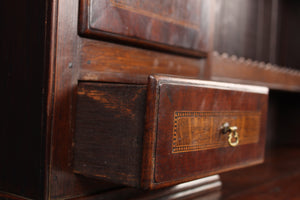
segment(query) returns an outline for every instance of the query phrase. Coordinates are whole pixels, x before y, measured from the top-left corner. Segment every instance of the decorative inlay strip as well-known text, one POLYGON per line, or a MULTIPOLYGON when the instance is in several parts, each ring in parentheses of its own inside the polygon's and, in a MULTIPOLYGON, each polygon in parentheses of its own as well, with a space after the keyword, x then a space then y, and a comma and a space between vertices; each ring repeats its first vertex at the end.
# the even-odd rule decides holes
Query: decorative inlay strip
POLYGON ((228 134, 224 134, 220 131, 220 127, 227 121, 231 126, 238 126, 239 141, 239 145, 242 145, 254 143, 258 143, 260 130, 261 112, 233 111, 209 112, 181 111, 174 111, 173 136, 173 144, 172 153, 178 153, 195 151, 219 148, 225 147, 229 147, 228 140, 228 134))

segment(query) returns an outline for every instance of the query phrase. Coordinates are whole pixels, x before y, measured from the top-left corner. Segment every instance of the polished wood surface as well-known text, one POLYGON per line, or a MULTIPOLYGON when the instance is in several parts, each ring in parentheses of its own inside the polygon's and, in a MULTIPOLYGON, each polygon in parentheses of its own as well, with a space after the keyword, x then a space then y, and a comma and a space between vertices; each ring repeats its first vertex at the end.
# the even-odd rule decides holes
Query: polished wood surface
POLYGON ((259 142, 260 132, 261 112, 256 111, 252 112, 244 111, 224 111, 220 110, 218 111, 176 111, 174 112, 172 153, 179 153, 220 148, 229 147, 230 145, 228 141, 228 134, 224 133, 223 138, 220 134, 222 125, 227 122, 231 126, 236 126, 238 134, 239 141, 238 145, 241 145, 255 143, 259 142))
MULTIPOLYGON (((143 187, 155 188, 163 185, 167 185, 173 182, 185 181, 197 177, 201 177, 237 168, 259 163, 263 161, 265 140, 265 129, 267 109, 268 92, 267 88, 261 87, 255 87, 195 80, 183 79, 174 77, 162 76, 151 76, 147 99, 148 98, 146 118, 146 127, 144 149, 144 173, 142 177, 144 184, 150 184, 143 187), (173 137, 173 124, 175 111, 196 112, 202 111, 211 112, 236 111, 247 112, 252 111, 261 113, 259 133, 259 141, 255 143, 240 145, 233 147, 227 145, 223 148, 214 148, 201 150, 187 151, 184 153, 175 153, 172 149, 173 145, 177 143, 173 137)), ((218 129, 210 129, 214 132, 221 134, 219 129, 225 121, 218 121, 218 119, 213 118, 215 122, 221 123, 214 125, 218 129)), ((200 130, 204 135, 206 131, 204 124, 200 130)), ((238 128, 243 131, 243 126, 238 128)), ((197 144, 195 140, 192 144, 197 144)), ((244 133, 240 132, 241 136, 244 133)))
POLYGON ((169 51, 175 53, 180 53, 193 56, 206 56, 206 53, 211 50, 212 46, 211 40, 213 24, 212 18, 214 7, 214 1, 206 0, 197 1, 193 0, 188 0, 183 2, 179 0, 167 0, 163 2, 157 2, 149 0, 142 1, 120 0, 106 0, 102 1, 80 0, 79 25, 79 34, 89 37, 103 39, 109 39, 118 42, 131 44, 163 51, 169 51))

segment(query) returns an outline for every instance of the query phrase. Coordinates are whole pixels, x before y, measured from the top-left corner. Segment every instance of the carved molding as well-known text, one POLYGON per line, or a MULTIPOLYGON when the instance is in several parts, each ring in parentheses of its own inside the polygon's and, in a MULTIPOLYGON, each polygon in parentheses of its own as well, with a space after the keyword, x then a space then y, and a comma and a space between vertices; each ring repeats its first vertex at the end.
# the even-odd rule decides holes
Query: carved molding
POLYGON ((273 89, 285 90, 292 91, 300 91, 300 70, 298 70, 286 67, 275 65, 268 63, 255 61, 250 59, 246 59, 243 57, 238 57, 234 55, 229 56, 229 55, 225 53, 221 54, 217 52, 213 52, 211 55, 211 79, 219 81, 228 81, 238 83, 242 83, 267 86, 273 89))

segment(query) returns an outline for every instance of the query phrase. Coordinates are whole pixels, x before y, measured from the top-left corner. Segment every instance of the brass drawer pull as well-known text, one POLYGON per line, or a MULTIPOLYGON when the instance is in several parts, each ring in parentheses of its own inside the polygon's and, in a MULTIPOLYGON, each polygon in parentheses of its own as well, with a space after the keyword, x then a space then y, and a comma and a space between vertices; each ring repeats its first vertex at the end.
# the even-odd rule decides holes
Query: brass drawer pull
POLYGON ((229 145, 233 147, 237 146, 239 143, 239 139, 237 129, 239 129, 235 126, 230 126, 228 122, 224 123, 221 127, 221 129, 224 134, 228 132, 229 132, 228 141, 229 145), (234 137, 234 141, 233 139, 234 137))
POLYGON ((229 145, 233 147, 237 146, 239 144, 239 140, 237 131, 237 127, 235 126, 231 126, 233 127, 229 127, 230 133, 228 139, 229 145), (233 142, 232 140, 234 137, 235 141, 233 142))

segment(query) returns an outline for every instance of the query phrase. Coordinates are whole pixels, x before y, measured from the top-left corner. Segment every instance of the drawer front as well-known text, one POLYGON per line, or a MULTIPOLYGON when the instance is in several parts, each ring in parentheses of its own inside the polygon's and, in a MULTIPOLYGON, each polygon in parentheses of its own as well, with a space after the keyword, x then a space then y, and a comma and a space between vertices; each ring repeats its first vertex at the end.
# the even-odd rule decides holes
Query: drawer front
POLYGON ((267 108, 268 92, 267 88, 262 87, 244 86, 231 84, 200 81, 159 76, 156 76, 151 79, 152 84, 148 92, 148 104, 147 125, 144 142, 146 146, 144 150, 144 168, 148 170, 144 172, 145 187, 154 188, 158 186, 170 184, 172 182, 180 182, 230 170, 263 162, 265 141, 266 116, 267 108), (227 127, 235 127, 236 130, 225 130, 224 123, 230 125, 227 127))
POLYGON ((140 46, 147 47, 195 56, 202 56, 211 49, 209 36, 211 35, 212 27, 213 1, 209 0, 167 0, 161 1, 145 0, 141 1, 123 0, 80 0, 79 29, 80 34, 91 38, 108 39, 118 42, 129 43, 140 46))

